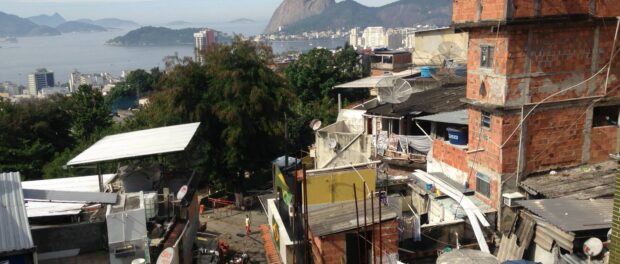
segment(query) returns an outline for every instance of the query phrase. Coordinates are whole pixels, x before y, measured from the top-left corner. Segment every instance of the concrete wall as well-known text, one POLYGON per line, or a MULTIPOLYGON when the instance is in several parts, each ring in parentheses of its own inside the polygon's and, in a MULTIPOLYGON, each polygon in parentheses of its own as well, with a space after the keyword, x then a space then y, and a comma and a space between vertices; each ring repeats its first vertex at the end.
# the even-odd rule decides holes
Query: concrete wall
POLYGON ((331 133, 323 131, 316 132, 315 142, 316 152, 316 160, 317 168, 323 168, 337 166, 341 166, 352 163, 355 164, 368 162, 371 155, 372 148, 371 145, 371 137, 362 133, 331 133), (329 142, 330 138, 334 140, 338 143, 338 148, 335 150, 330 147, 329 142), (348 148, 344 149, 348 144, 348 148))
POLYGON ((287 249, 293 245, 293 244, 287 232, 281 217, 278 212, 277 208, 275 204, 274 199, 268 199, 268 213, 267 215, 271 233, 274 244, 283 264, 294 262, 294 257, 291 250, 287 249))
POLYGON ((94 223, 87 223, 71 224, 52 226, 32 226, 31 231, 34 243, 37 247, 37 252, 42 253, 73 249, 80 249, 80 254, 104 250, 107 245, 106 237, 107 237, 105 222, 98 222, 94 223))
POLYGON ((417 66, 422 65, 441 65, 445 59, 453 59, 456 63, 463 64, 467 64, 468 36, 468 32, 463 32, 455 33, 454 29, 448 28, 450 29, 427 31, 419 32, 415 33, 414 42, 414 51, 412 55, 412 63, 417 66))

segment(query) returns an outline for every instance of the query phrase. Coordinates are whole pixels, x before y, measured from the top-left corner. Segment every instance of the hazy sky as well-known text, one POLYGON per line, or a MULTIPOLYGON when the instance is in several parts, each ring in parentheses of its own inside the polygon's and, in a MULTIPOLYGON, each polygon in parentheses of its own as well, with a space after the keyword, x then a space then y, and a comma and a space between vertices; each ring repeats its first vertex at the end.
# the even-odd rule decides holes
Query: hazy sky
MULTIPOLYGON (((263 21, 268 20, 282 0, 1 0, 0 11, 25 17, 44 13, 49 14, 57 11, 67 19, 116 17, 133 20, 139 23, 146 24, 166 23, 171 21, 180 20, 197 23, 212 22, 223 22, 243 17, 263 21)), ((356 0, 361 3, 370 6, 380 6, 397 0, 356 0)))

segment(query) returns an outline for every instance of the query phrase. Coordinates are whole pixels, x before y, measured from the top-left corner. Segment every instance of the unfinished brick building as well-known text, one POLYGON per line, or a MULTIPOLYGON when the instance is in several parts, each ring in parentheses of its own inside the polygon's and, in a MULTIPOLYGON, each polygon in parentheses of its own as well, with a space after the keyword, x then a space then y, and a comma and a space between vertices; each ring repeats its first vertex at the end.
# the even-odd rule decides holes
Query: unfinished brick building
POLYGON ((617 0, 453 0, 453 25, 458 29, 469 32, 467 89, 468 117, 468 142, 466 148, 452 146, 445 140, 435 140, 431 163, 460 172, 479 198, 496 208, 501 215, 501 194, 517 191, 518 183, 534 173, 598 162, 608 159, 608 154, 618 152, 620 148, 618 117, 620 102, 620 60, 611 54, 618 52, 617 28, 620 5, 617 0))

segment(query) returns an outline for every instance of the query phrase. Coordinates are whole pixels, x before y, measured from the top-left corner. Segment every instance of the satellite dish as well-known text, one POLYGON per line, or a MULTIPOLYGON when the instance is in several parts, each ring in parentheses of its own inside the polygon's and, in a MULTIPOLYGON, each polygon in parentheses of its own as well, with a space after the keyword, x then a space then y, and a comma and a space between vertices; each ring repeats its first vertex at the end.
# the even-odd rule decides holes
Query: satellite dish
POLYGON ((322 124, 322 122, 318 119, 314 119, 310 122, 309 126, 314 130, 312 131, 316 131, 320 129, 322 124))
POLYGON ((601 240, 597 238, 593 237, 591 238, 590 238, 586 241, 585 242, 583 246, 583 250, 585 254, 592 257, 595 256, 599 255, 602 251, 603 248, 603 244, 601 240))
POLYGON ((401 78, 393 77, 385 77, 379 81, 377 85, 378 89, 378 101, 383 102, 397 104, 404 102, 414 93, 414 91, 409 82, 401 78))
POLYGON ((171 247, 169 247, 162 251, 158 257, 156 264, 172 264, 175 259, 175 253, 173 248, 171 247))
POLYGON ((183 185, 178 192, 176 197, 178 201, 179 200, 182 200, 185 196, 187 193, 188 189, 187 185, 183 185))

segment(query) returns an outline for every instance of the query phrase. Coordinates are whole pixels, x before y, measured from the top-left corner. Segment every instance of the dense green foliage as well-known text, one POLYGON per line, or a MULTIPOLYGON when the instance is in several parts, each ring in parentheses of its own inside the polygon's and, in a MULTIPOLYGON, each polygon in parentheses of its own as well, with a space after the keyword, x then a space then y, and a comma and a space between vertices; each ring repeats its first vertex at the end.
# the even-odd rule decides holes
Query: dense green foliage
POLYGON ((148 72, 142 69, 131 71, 126 77, 124 81, 115 84, 115 87, 110 90, 105 98, 108 103, 112 103, 119 98, 128 97, 134 97, 138 98, 154 90, 158 83, 163 73, 157 67, 148 72))
MULTIPOLYGON (((157 27, 148 26, 133 30, 122 36, 117 37, 108 41, 107 43, 112 45, 127 46, 159 46, 190 45, 194 45, 194 39, 193 34, 201 30, 197 28, 172 29, 164 27, 157 27)), ((227 42, 230 39, 221 34, 218 38, 219 43, 227 42)))
MULTIPOLYGON (((71 97, 56 97, 19 103, 0 102, 0 126, 9 128, 0 132, 0 171, 21 171, 26 179, 49 177, 60 177, 84 173, 63 169, 64 164, 103 136, 115 133, 201 121, 200 128, 186 151, 168 155, 162 161, 168 171, 185 172, 195 169, 204 180, 242 190, 245 175, 252 175, 251 179, 270 179, 270 162, 287 151, 289 155, 295 155, 312 143, 314 135, 308 126, 310 119, 319 118, 326 124, 335 120, 337 108, 332 86, 362 77, 363 73, 359 57, 351 47, 347 46, 335 53, 318 49, 309 52, 287 68, 284 75, 272 70, 273 56, 270 48, 254 42, 237 39, 232 44, 219 46, 205 54, 205 64, 200 64, 188 59, 178 59, 177 64, 164 74, 155 68, 149 72, 142 70, 134 71, 107 96, 113 97, 148 91, 149 104, 137 111, 134 116, 113 125, 110 114, 110 101, 89 86, 82 86, 71 97), (285 141, 285 127, 288 123, 290 142, 285 141)), ((345 99, 354 100, 364 95, 345 94, 345 99)))
MULTIPOLYGON (((293 121, 290 132, 295 149, 303 149, 314 141, 313 132, 308 125, 312 119, 320 119, 325 125, 334 122, 337 115, 337 93, 332 88, 336 85, 355 80, 368 75, 364 70, 359 56, 351 46, 346 46, 334 53, 324 49, 314 49, 307 53, 300 56, 299 60, 291 64, 285 69, 285 73, 293 89, 302 103, 296 108, 297 118, 293 121)), ((341 91, 344 101, 357 101, 367 97, 367 91, 360 89, 341 91)))

